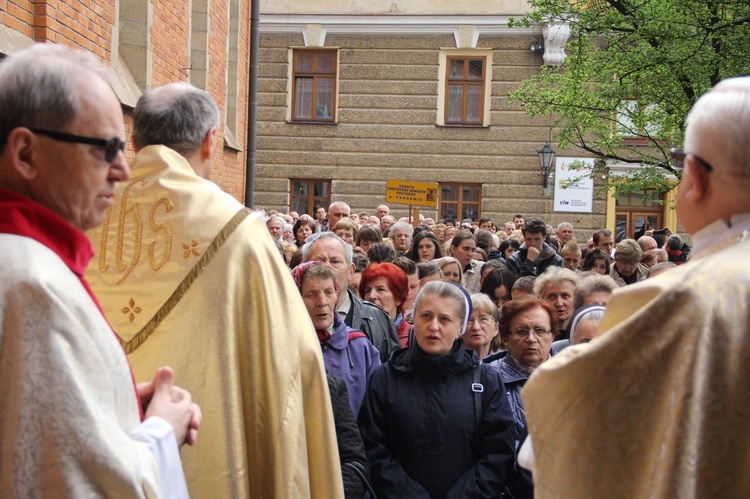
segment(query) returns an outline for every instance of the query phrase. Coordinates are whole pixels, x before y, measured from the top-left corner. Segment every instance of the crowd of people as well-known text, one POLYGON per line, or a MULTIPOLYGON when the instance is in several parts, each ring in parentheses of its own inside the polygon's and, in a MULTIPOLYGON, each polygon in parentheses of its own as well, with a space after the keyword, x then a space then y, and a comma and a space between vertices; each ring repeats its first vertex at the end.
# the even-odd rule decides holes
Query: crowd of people
POLYGON ((125 163, 123 114, 104 67, 91 54, 53 45, 36 45, 0 63, 0 243, 5 259, 0 271, 0 489, 10 497, 382 497, 451 498, 480 497, 745 497, 750 491, 745 463, 750 447, 749 269, 750 209, 747 141, 750 128, 750 78, 727 80, 699 100, 688 117, 685 150, 673 150, 674 168, 683 173, 676 209, 695 247, 665 228, 618 240, 604 227, 579 242, 571 222, 552 227, 539 217, 516 215, 513 220, 395 219, 386 204, 355 214, 343 200, 303 213, 253 213, 209 181, 220 111, 207 93, 187 84, 170 84, 146 91, 137 102, 133 120, 134 161, 125 163))

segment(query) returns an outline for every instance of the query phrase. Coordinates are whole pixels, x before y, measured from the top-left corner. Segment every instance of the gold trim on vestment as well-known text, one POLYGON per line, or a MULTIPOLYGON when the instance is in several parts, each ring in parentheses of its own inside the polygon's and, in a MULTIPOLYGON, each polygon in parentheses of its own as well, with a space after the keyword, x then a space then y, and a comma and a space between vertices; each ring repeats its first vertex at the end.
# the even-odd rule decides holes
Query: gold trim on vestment
POLYGON ((215 237, 201 258, 180 283, 172 294, 150 320, 131 340, 126 342, 117 334, 117 338, 127 354, 131 354, 144 342, 175 307, 190 288, 193 283, 208 265, 216 253, 228 238, 245 218, 253 211, 243 206, 215 237))

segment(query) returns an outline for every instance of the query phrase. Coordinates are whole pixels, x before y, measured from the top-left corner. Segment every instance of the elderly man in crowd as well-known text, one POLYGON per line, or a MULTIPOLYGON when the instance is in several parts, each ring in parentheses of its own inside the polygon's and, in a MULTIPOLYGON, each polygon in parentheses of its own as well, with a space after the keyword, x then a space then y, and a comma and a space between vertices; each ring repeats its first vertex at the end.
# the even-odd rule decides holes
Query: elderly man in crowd
POLYGON ((329 207, 327 215, 327 226, 331 231, 337 222, 344 218, 348 218, 351 212, 350 208, 348 204, 342 201, 334 201, 329 207))
POLYGON ((381 308, 369 302, 356 298, 348 288, 350 278, 355 270, 352 247, 332 232, 314 234, 308 237, 302 249, 304 261, 320 261, 333 269, 337 277, 338 295, 336 306, 337 310, 344 318, 346 325, 365 334, 368 338, 379 351, 383 363, 387 362, 391 353, 401 347, 396 330, 387 313, 381 308))
POLYGON ((284 219, 279 216, 275 215, 268 218, 266 222, 266 227, 274 242, 281 242, 283 239, 283 234, 285 226, 284 219))
POLYGON ((556 233, 557 236, 560 241, 560 250, 566 244, 572 241, 575 242, 574 232, 574 228, 572 224, 568 222, 562 222, 557 226, 556 233))
POLYGON ((125 132, 120 103, 109 83, 109 73, 93 55, 58 45, 35 45, 6 59, 0 66, 0 244, 3 261, 0 272, 0 491, 6 497, 187 497, 178 446, 194 442, 201 415, 188 392, 172 385, 173 371, 158 364, 144 374, 156 376, 151 383, 134 386, 128 362, 82 273, 94 252, 84 232, 101 224, 112 202, 116 183, 127 181, 131 176, 123 154, 125 132))
POLYGON ((376 215, 381 221, 383 217, 389 215, 390 211, 390 209, 387 205, 383 204, 380 204, 376 209, 376 215))
POLYGON ((401 221, 392 225, 390 228, 389 236, 392 242, 394 248, 400 255, 405 253, 410 249, 414 228, 407 222, 401 222, 401 221))
POLYGON ((750 351, 747 347, 750 318, 750 266, 746 264, 750 251, 750 104, 750 77, 724 80, 697 101, 688 115, 684 150, 673 149, 674 167, 683 171, 676 202, 677 216, 694 241, 694 255, 689 262, 660 276, 614 292, 595 340, 586 347, 571 347, 540 367, 526 386, 523 396, 536 462, 534 466, 535 498, 559 497, 562 491, 572 491, 576 497, 639 497, 660 498, 747 497, 750 486, 747 464, 750 453, 750 351))
POLYGON ((136 376, 167 360, 180 368, 181 378, 205 407, 204 433, 193 455, 186 456, 185 468, 192 497, 342 497, 343 491, 327 383, 316 337, 300 295, 273 242, 264 229, 262 217, 251 212, 209 180, 220 113, 213 99, 204 91, 185 83, 174 83, 144 92, 135 106, 133 128, 135 156, 132 165, 134 180, 120 188, 102 229, 90 234, 100 251, 87 273, 108 317, 130 357, 136 376))
POLYGON ((619 286, 625 286, 646 279, 648 272, 648 268, 641 263, 642 255, 642 249, 634 239, 624 239, 617 244, 614 263, 611 267, 610 276, 617 282, 619 286))
POLYGON ((387 236, 389 228, 394 224, 394 218, 389 215, 384 215, 379 221, 379 226, 381 230, 382 233, 386 236, 387 236))

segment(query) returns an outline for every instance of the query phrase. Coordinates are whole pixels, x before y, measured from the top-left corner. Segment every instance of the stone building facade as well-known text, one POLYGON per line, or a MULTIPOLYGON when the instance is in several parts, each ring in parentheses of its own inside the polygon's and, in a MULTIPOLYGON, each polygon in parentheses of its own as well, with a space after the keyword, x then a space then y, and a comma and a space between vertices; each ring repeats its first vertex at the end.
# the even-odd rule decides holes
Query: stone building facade
MULTIPOLYGON (((219 186, 240 200, 244 200, 247 117, 247 96, 249 59, 250 3, 242 0, 173 0, 164 3, 151 0, 64 1, 60 0, 0 0, 0 57, 8 56, 34 42, 50 42, 79 47, 91 51, 112 67, 116 74, 114 86, 122 104, 129 134, 133 106, 142 92, 149 88, 177 81, 188 81, 209 92, 219 105, 223 125, 217 133, 217 157, 212 178, 219 186)), ((132 157, 132 150, 129 143, 125 156, 132 157)))
MULTIPOLYGON (((255 204, 270 209, 299 211, 343 199, 356 211, 370 211, 385 200, 387 179, 439 183, 442 204, 436 209, 422 208, 423 215, 439 218, 451 214, 489 217, 498 222, 511 220, 516 213, 541 217, 554 226, 565 220, 573 223, 582 239, 599 227, 616 228, 617 201, 602 193, 594 197, 592 213, 555 212, 551 189, 544 190, 537 151, 549 140, 549 118, 531 117, 507 96, 524 80, 538 72, 543 64, 564 58, 563 46, 540 25, 523 28, 508 28, 508 19, 522 16, 529 8, 524 1, 478 2, 414 1, 399 3, 380 1, 302 1, 276 2, 268 0, 261 5, 259 101, 255 204), (459 58, 469 70, 476 59, 475 77, 483 82, 481 91, 474 89, 474 105, 469 105, 467 86, 457 92, 468 99, 456 109, 454 77, 451 61, 459 58), (318 60, 307 52, 331 53, 335 63, 319 74, 301 59, 318 60), (335 80, 318 88, 321 77, 335 80), (543 45, 544 50, 529 50, 535 42, 543 45), (299 110, 322 101, 323 107, 299 110)), ((391 210, 401 217, 408 213, 407 205, 391 205, 391 210)), ((659 216, 662 225, 670 214, 665 209, 659 216)), ((558 156, 576 155, 571 151, 557 151, 558 156)))

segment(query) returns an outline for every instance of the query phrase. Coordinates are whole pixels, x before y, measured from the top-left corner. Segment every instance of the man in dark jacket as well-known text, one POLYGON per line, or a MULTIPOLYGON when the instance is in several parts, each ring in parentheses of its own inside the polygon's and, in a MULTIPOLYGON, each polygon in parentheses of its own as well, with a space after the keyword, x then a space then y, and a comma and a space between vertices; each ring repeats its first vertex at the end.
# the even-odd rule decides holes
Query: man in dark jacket
POLYGON ((508 266, 518 277, 527 276, 537 276, 542 274, 548 267, 553 266, 564 267, 564 262, 561 256, 551 247, 544 240, 547 234, 545 222, 538 218, 530 218, 523 223, 522 232, 524 237, 524 241, 519 250, 510 256, 508 260, 508 266))
POLYGON ((394 326, 388 315, 383 309, 372 303, 356 298, 348 289, 349 278, 354 271, 352 247, 332 232, 324 232, 310 235, 302 249, 304 261, 320 261, 333 269, 336 275, 339 292, 336 306, 346 325, 365 334, 368 338, 379 351, 382 363, 387 362, 392 352, 400 348, 397 334, 394 326))

